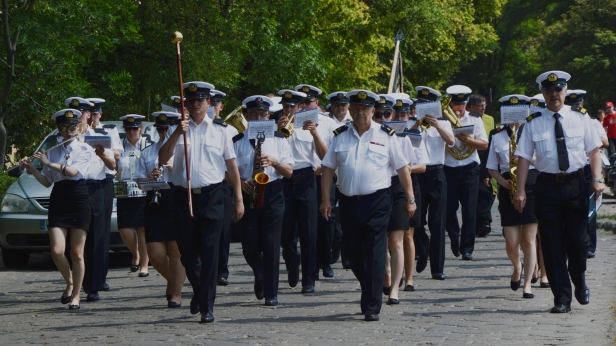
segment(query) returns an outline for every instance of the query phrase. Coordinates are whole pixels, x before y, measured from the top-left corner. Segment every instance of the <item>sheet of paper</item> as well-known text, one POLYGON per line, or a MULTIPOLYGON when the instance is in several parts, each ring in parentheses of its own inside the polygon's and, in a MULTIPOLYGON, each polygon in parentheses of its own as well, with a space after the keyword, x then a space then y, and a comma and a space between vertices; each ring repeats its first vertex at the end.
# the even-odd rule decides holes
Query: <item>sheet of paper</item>
POLYGON ((601 194, 598 199, 597 199, 595 203, 596 203, 595 211, 598 212, 598 211, 602 205, 602 194, 601 194))
POLYGON ((318 124, 318 120, 319 110, 318 108, 314 108, 312 109, 306 110, 295 113, 294 118, 294 127, 298 129, 301 129, 306 121, 311 121, 315 123, 316 124, 318 124))
POLYGON ((458 127, 453 129, 453 133, 455 137, 456 136, 459 134, 473 135, 474 133, 474 125, 466 125, 468 126, 464 126, 458 127))
POLYGON ((416 148, 420 146, 422 139, 423 138, 421 134, 409 133, 407 134, 411 140, 412 146, 416 148))
POLYGON ((432 102, 427 102, 417 103, 415 107, 417 112, 416 116, 418 120, 426 116, 424 115, 429 115, 433 116, 437 118, 442 118, 442 112, 441 103, 437 101, 432 102))
POLYGON ((100 145, 104 148, 109 149, 111 149, 111 137, 109 136, 85 136, 85 143, 89 144, 90 146, 94 148, 99 145, 100 145))
POLYGON ((530 105, 529 110, 529 114, 532 114, 537 112, 541 112, 545 109, 543 108, 538 106, 532 105, 530 105))
POLYGON ((525 123, 527 118, 529 114, 529 107, 526 105, 513 105, 509 106, 501 106, 501 123, 504 124, 525 123))
POLYGON ((595 193, 593 193, 589 198, 588 217, 588 223, 590 222, 592 218, 597 212, 598 208, 597 209, 597 204, 595 200, 595 193))
POLYGON ((256 139, 259 132, 263 132, 266 138, 273 138, 276 127, 275 121, 273 120, 260 120, 248 121, 248 127, 247 131, 248 135, 248 139, 256 139))
POLYGON ((393 121, 389 122, 385 122, 383 123, 390 127, 396 132, 394 133, 400 133, 404 132, 408 122, 406 121, 393 121))
POLYGON ((161 181, 151 181, 147 182, 142 182, 139 184, 141 188, 143 191, 158 190, 170 189, 170 187, 167 182, 161 181))
POLYGON ((601 158, 603 166, 610 166, 610 164, 609 160, 605 154, 605 153, 602 152, 601 154, 601 158))

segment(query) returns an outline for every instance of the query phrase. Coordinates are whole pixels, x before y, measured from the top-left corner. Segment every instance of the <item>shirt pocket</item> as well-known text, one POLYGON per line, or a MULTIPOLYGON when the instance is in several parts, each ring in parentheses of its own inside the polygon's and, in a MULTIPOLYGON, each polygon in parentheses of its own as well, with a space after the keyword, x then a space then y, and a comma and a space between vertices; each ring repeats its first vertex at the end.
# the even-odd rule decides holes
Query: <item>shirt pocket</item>
POLYGON ((386 166, 389 162, 389 156, 386 147, 377 145, 370 144, 368 147, 368 160, 378 167, 382 167, 386 166))
POLYGON ((338 165, 342 165, 347 163, 350 157, 351 150, 351 146, 347 145, 340 145, 334 149, 335 152, 337 157, 337 163, 338 165))
POLYGON ((495 146, 495 151, 498 156, 500 162, 503 163, 508 163, 509 159, 509 150, 510 148, 509 143, 505 143, 497 146, 495 146))
POLYGON ((204 149, 207 151, 217 155, 222 155, 222 145, 223 145, 222 141, 223 137, 221 133, 217 131, 212 131, 211 133, 207 134, 204 140, 204 149))
POLYGON ((568 149, 572 149, 579 148, 581 143, 582 143, 584 134, 584 129, 580 128, 577 128, 573 129, 567 129, 566 133, 565 134, 565 139, 566 145, 568 149))
POLYGON ((535 148, 538 153, 546 153, 552 150, 553 150, 554 144, 551 133, 546 131, 546 132, 539 133, 535 134, 532 135, 532 139, 535 144, 535 148))
POLYGON ((243 155, 245 156, 240 156, 236 157, 236 162, 238 166, 248 165, 248 164, 252 163, 251 160, 251 156, 253 155, 243 155))

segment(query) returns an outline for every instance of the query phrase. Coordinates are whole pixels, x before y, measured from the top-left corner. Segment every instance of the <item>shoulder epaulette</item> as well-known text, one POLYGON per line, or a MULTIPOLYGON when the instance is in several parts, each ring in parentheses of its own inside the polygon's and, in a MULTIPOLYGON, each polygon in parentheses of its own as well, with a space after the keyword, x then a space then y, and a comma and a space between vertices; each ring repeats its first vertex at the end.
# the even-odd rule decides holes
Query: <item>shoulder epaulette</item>
POLYGON ((535 118, 536 118, 542 115, 542 112, 537 112, 532 114, 531 114, 526 118, 527 122, 529 122, 535 118))
POLYGON ((108 134, 104 129, 98 128, 94 128, 94 132, 100 134, 106 135, 108 134))
POLYGON ((244 137, 244 133, 240 133, 236 135, 232 138, 233 143, 234 143, 240 140, 244 137))
POLYGON ((275 131, 274 134, 275 137, 284 138, 286 138, 286 135, 283 133, 279 131, 275 131))
POLYGON ((342 133, 348 129, 348 125, 344 125, 340 127, 333 131, 334 135, 336 136, 342 133))
POLYGON ((224 127, 228 126, 226 125, 228 124, 225 124, 223 120, 219 118, 215 118, 217 119, 213 119, 213 123, 220 125, 224 127))
POLYGON ((570 108, 573 109, 571 110, 582 113, 583 114, 587 114, 587 110, 586 109, 581 107, 574 106, 570 108))
POLYGON ((116 127, 116 125, 112 124, 105 124, 104 123, 103 128, 108 128, 112 129, 116 127))
POLYGON ((385 124, 382 124, 381 126, 381 130, 385 131, 388 135, 392 136, 396 133, 395 132, 392 128, 385 124))
POLYGON ((408 133, 402 132, 404 133, 396 133, 396 136, 401 137, 406 137, 408 133))

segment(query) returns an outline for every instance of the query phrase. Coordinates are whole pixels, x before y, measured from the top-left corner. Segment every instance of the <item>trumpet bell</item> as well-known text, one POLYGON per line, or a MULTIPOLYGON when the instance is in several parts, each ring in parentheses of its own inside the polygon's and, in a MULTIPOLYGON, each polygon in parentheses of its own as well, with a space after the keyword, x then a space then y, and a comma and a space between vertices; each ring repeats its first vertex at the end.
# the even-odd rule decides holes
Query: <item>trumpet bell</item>
POLYGON ((246 132, 248 124, 242 112, 242 108, 241 106, 237 108, 227 116, 223 122, 228 125, 230 125, 234 127, 240 133, 246 132))

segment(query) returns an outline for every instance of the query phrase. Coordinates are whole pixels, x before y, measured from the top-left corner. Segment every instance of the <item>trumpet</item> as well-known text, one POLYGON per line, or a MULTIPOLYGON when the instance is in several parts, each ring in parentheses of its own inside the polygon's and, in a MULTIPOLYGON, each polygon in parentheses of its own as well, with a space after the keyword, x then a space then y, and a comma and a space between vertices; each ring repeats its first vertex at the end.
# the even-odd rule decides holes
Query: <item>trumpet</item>
POLYGON ((278 130, 283 133, 287 139, 293 135, 294 131, 293 118, 294 120, 294 114, 289 117, 290 113, 288 113, 287 116, 288 120, 286 124, 281 128, 278 130))
MULTIPOLYGON (((62 145, 66 143, 71 141, 76 138, 80 138, 81 134, 77 134, 65 140, 64 140, 53 146, 45 150, 38 150, 44 153, 45 153, 62 145)), ((12 166, 6 170, 6 173, 10 176, 15 176, 16 173, 21 174, 22 165, 20 164, 15 164, 17 165, 12 166)), ((30 156, 26 161, 27 163, 31 162, 35 159, 34 156, 30 156)))
MULTIPOLYGON (((151 206, 160 206, 159 199, 161 196, 160 190, 158 189, 157 188, 154 192, 153 197, 149 204, 151 206)), ((158 176, 157 181, 162 181, 163 179, 163 165, 160 165, 159 163, 158 167, 159 171, 159 175, 158 176)))

